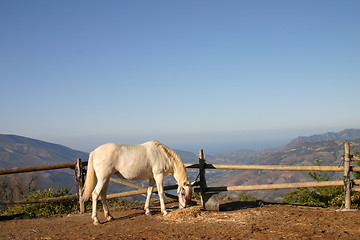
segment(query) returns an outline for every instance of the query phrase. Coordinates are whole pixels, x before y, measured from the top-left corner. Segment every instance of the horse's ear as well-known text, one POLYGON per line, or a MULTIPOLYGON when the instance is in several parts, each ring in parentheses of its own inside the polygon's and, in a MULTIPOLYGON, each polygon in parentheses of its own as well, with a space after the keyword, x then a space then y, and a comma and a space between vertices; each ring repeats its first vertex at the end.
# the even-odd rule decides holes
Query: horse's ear
POLYGON ((194 181, 190 183, 190 186, 194 186, 196 182, 197 181, 194 181))

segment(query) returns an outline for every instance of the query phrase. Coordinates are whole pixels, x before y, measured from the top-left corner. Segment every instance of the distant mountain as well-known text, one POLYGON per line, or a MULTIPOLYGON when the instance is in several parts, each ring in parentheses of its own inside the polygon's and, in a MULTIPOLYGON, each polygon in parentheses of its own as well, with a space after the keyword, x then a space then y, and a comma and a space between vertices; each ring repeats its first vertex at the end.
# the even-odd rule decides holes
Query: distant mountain
POLYGON ((343 141, 348 141, 358 139, 360 139, 360 129, 345 129, 345 130, 338 132, 329 132, 327 133, 314 135, 306 137, 304 136, 300 136, 296 138, 289 143, 289 145, 295 144, 301 142, 318 142, 334 140, 343 141))
POLYGON ((10 169, 16 167, 26 167, 44 165, 50 165, 54 164, 75 162, 77 158, 86 159, 88 158, 88 153, 83 152, 71 149, 67 147, 57 144, 42 141, 30 138, 14 135, 8 135, 0 134, 0 168, 6 169, 10 169))
MULTIPOLYGON (((88 154, 87 153, 71 149, 67 147, 60 145, 29 138, 15 135, 8 135, 0 134, 0 169, 6 169, 19 168, 67 163, 75 162, 78 157, 84 160, 88 158, 88 154)), ((53 170, 37 172, 35 173, 38 178, 38 183, 40 188, 56 187, 55 188, 67 187, 73 190, 75 189, 74 171, 70 169, 61 169, 57 170, 53 170)), ((21 174, 15 174, 18 176, 26 176, 26 172, 21 174)))
MULTIPOLYGON (((207 163, 228 164, 253 164, 257 163, 266 156, 273 154, 275 155, 290 147, 290 149, 294 149, 290 146, 296 145, 295 148, 301 145, 305 146, 307 142, 308 143, 313 143, 329 141, 341 141, 339 142, 350 141, 360 139, 360 129, 347 129, 337 133, 333 132, 315 135, 309 136, 308 137, 302 136, 296 138, 291 141, 287 145, 269 148, 264 148, 257 150, 249 150, 245 149, 232 152, 228 153, 221 153, 207 156, 207 163)), ((267 159, 269 165, 276 160, 267 159)), ((275 157, 274 159, 279 159, 275 157)))
MULTIPOLYGON (((343 144, 344 140, 351 140, 351 152, 360 151, 360 139, 357 134, 360 134, 360 130, 349 129, 336 133, 328 133, 306 137, 300 137, 295 139, 285 146, 256 151, 246 150, 242 150, 224 154, 215 154, 207 159, 207 163, 230 164, 243 164, 266 165, 315 165, 318 161, 320 165, 338 166, 342 164, 341 157, 343 154, 343 144), (336 140, 325 140, 327 139, 336 137, 336 140)), ((208 186, 227 186, 282 183, 312 181, 307 172, 291 171, 259 171, 251 170, 247 171, 233 170, 210 170, 206 172, 208 181, 208 186)), ((292 190, 269 190, 265 191, 255 191, 258 198, 269 201, 280 200, 284 193, 292 190)), ((342 173, 329 172, 328 175, 334 180, 341 178, 342 173)))
MULTIPOLYGON (((259 158, 253 160, 251 164, 260 165, 316 165, 318 163, 324 166, 337 166, 342 165, 341 157, 343 154, 343 141, 323 141, 325 142, 307 143, 299 143, 287 146, 281 150, 259 156, 259 158)), ((219 174, 220 171, 215 174, 211 171, 207 171, 208 186, 229 186, 246 185, 269 184, 273 184, 295 182, 299 182, 314 181, 309 177, 308 172, 296 171, 262 171, 250 170, 246 171, 234 170, 223 170, 221 174, 219 174)), ((257 191, 255 192, 258 198, 269 201, 280 200, 283 194, 291 190, 269 190, 265 191, 257 191)), ((329 172, 328 174, 332 180, 336 180, 341 179, 343 173, 337 172, 329 172)), ((360 139, 357 140, 353 140, 351 146, 352 152, 360 150, 360 139)))
POLYGON ((280 150, 284 148, 281 145, 280 147, 268 148, 264 148, 257 150, 250 150, 246 149, 234 151, 235 152, 225 153, 220 153, 207 156, 207 159, 206 159, 208 163, 223 164, 252 164, 260 159, 264 156, 280 150))

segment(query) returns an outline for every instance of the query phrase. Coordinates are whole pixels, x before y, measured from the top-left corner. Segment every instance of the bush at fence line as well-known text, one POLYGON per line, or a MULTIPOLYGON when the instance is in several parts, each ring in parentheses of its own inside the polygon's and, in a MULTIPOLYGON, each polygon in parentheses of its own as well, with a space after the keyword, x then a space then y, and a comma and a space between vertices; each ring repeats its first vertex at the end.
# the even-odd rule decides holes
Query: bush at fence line
MULTIPOLYGON (((360 208, 360 192, 355 192, 351 198, 352 204, 352 206, 355 205, 358 207, 356 208, 360 208)), ((354 178, 356 179, 360 179, 360 172, 352 172, 354 178)), ((354 156, 359 158, 360 156, 360 152, 356 152, 352 154, 354 155, 352 156, 354 156)), ((355 165, 360 166, 360 162, 356 162, 357 164, 355 165)))
MULTIPOLYGON (((130 207, 129 208, 138 206, 142 206, 143 204, 141 201, 137 200, 133 200, 130 198, 118 198, 114 199, 111 199, 107 201, 109 207, 114 208, 121 207, 123 210, 124 206, 126 208, 130 207)), ((90 209, 92 208, 92 205, 90 201, 89 201, 86 206, 90 209)), ((101 205, 101 201, 98 201, 99 205, 101 205)))
POLYGON ((282 202, 285 203, 298 203, 305 204, 309 206, 312 206, 325 207, 325 203, 324 203, 320 201, 318 196, 315 191, 311 191, 307 188, 299 188, 299 189, 292 191, 285 195, 285 196, 282 202))
POLYGON ((192 199, 197 199, 197 200, 201 199, 201 193, 199 192, 193 192, 192 197, 192 199))
POLYGON ((243 191, 241 192, 236 195, 236 199, 234 200, 239 201, 254 201, 258 200, 255 194, 252 194, 245 191, 243 191))
MULTIPOLYGON (((352 172, 354 178, 356 179, 360 179, 360 172, 352 172)), ((360 155, 360 152, 356 152, 352 154, 354 155, 352 156, 358 157, 359 159, 360 155)), ((360 166, 360 162, 356 162, 356 165, 359 166, 360 166)))
MULTIPOLYGON (((22 204, 14 205, 4 210, 1 215, 21 215, 25 218, 48 217, 53 215, 57 215, 68 214, 78 210, 78 205, 77 200, 68 200, 68 201, 45 203, 22 204)), ((25 200, 36 199, 41 199, 54 198, 68 195, 69 193, 68 189, 62 188, 55 192, 53 188, 49 188, 44 190, 39 190, 35 192, 28 193, 24 198, 25 200)))
POLYGON ((38 184, 37 184, 39 177, 38 173, 34 172, 30 172, 32 173, 25 173, 20 176, 18 175, 1 175, 0 178, 0 201, 17 201, 21 199, 23 195, 24 195, 29 192, 33 191, 37 188, 38 184))
MULTIPOLYGON (((342 207, 344 200, 344 188, 341 186, 337 186, 331 187, 315 187, 313 191, 307 188, 300 188, 289 193, 284 196, 283 203, 300 203, 305 204, 310 206, 327 207, 342 207)), ((353 208, 360 208, 360 194, 357 192, 351 192, 351 204, 353 208)), ((315 173, 309 173, 309 176, 315 181, 329 181, 330 177, 325 173, 321 174, 315 173)), ((354 178, 359 179, 360 177, 360 173, 354 171, 353 173, 354 178)), ((353 156, 360 156, 360 152, 356 152, 353 156)), ((360 162, 357 162, 357 165, 360 166, 360 162)))

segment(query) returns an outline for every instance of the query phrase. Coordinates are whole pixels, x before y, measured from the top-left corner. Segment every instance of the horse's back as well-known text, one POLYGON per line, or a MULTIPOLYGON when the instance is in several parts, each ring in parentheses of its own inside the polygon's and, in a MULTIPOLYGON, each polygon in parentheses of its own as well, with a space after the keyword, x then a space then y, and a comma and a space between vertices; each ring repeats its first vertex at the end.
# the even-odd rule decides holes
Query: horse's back
POLYGON ((144 154, 146 154, 146 150, 142 149, 141 145, 131 145, 116 143, 107 143, 100 146, 93 151, 95 154, 96 159, 108 164, 112 164, 116 163, 120 161, 133 161, 135 157, 137 159, 140 157, 144 157, 144 154))
POLYGON ((108 143, 98 147, 94 151, 95 155, 94 162, 94 166, 97 165, 97 168, 107 174, 113 174, 115 173, 119 176, 125 179, 134 180, 138 180, 143 179, 152 178, 152 168, 149 162, 149 158, 147 148, 143 145, 131 145, 115 143, 108 143))
POLYGON ((116 155, 118 155, 122 145, 124 144, 112 143, 106 143, 96 148, 93 152, 95 155, 96 159, 102 159, 102 161, 111 160, 111 158, 116 157, 116 155))

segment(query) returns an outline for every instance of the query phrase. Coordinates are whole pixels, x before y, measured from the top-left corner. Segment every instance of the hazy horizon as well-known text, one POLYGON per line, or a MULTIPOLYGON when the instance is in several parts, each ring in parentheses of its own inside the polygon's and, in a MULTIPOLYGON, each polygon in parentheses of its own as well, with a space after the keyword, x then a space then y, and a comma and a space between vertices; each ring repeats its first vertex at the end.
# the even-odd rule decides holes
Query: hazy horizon
MULTIPOLYGON (((185 135, 178 136, 168 135, 159 135, 155 137, 144 138, 143 136, 100 136, 92 136, 67 139, 58 137, 49 137, 38 138, 41 140, 63 145, 73 149, 86 152, 90 152, 100 145, 110 142, 114 142, 128 144, 140 144, 152 140, 157 140, 165 144, 174 149, 191 152, 197 155, 200 148, 207 154, 227 153, 241 150, 256 150, 264 148, 270 148, 285 145, 294 139, 301 136, 309 136, 331 132, 339 132, 346 129, 302 129, 304 130, 292 131, 288 130, 276 131, 265 131, 262 133, 256 132, 247 132, 233 133, 229 135, 217 133, 208 133, 206 136, 198 134, 196 138, 189 138, 185 135)), ((26 137, 35 138, 30 136, 24 136, 26 137)), ((349 130, 353 128, 345 128, 349 130)))

